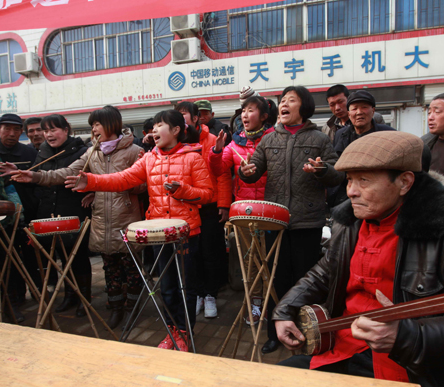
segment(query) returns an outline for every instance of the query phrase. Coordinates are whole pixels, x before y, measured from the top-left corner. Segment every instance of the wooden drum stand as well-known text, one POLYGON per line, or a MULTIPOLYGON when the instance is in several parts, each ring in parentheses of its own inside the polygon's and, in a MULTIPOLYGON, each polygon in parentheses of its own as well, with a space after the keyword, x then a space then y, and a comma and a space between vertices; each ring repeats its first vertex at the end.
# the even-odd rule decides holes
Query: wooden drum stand
POLYGON ((58 217, 36 220, 32 221, 29 228, 24 228, 24 230, 31 240, 35 249, 38 263, 42 277, 42 293, 39 298, 39 306, 36 324, 36 328, 42 328, 49 314, 64 281, 66 281, 72 288, 83 304, 92 329, 96 337, 99 338, 99 336, 90 312, 96 316, 110 334, 118 341, 118 338, 95 309, 92 306, 80 291, 71 266, 80 245, 90 225, 90 219, 87 217, 81 226, 78 217, 58 217), (60 275, 60 277, 56 285, 54 293, 48 303, 47 307, 45 307, 45 300, 48 296, 46 291, 51 267, 54 267, 60 275), (66 251, 61 235, 65 233, 78 233, 77 239, 69 256, 66 251), (64 270, 59 267, 54 259, 55 247, 57 238, 62 248, 66 262, 64 270), (53 236, 50 255, 37 240, 35 236, 53 236), (43 278, 43 269, 40 252, 48 259, 48 264, 45 277, 43 278), (67 276, 69 271, 70 277, 67 276), (43 312, 44 306, 46 310, 43 312))
MULTIPOLYGON (((233 225, 243 279, 245 294, 243 304, 223 344, 218 356, 222 356, 230 338, 236 327, 243 317, 247 307, 253 339, 253 349, 250 361, 253 361, 257 351, 258 362, 262 362, 261 354, 257 347, 270 295, 276 303, 279 301, 274 288, 273 283, 277 265, 283 233, 289 222, 289 212, 287 208, 279 204, 262 201, 238 201, 233 203, 230 209, 230 221, 233 225), (257 331, 253 321, 251 296, 261 276, 267 290, 257 331), (267 255, 266 251, 264 230, 281 230, 267 255), (241 246, 241 240, 248 249, 249 261, 246 271, 241 246), (257 266, 259 272, 251 285, 249 280, 253 263, 257 266), (268 263, 274 252, 274 256, 271 275, 268 267, 268 263), (250 243, 245 233, 250 232, 252 238, 250 243), (257 258, 260 257, 260 263, 257 258)), ((242 333, 243 324, 240 322, 238 333, 234 347, 232 357, 235 358, 242 333)))

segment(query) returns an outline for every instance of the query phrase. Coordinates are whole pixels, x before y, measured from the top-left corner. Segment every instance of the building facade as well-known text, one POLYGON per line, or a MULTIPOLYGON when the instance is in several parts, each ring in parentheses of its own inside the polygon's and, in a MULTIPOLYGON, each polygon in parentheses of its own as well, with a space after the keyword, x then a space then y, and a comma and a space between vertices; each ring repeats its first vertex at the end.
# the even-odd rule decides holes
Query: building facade
POLYGON ((66 116, 74 129, 88 133, 87 117, 91 111, 110 103, 120 108, 125 122, 137 126, 160 110, 171 108, 181 100, 211 99, 217 118, 228 119, 239 106, 238 91, 249 84, 262 95, 277 101, 282 89, 291 85, 303 85, 313 92, 317 107, 314 120, 320 127, 330 115, 324 93, 333 84, 342 83, 352 90, 365 88, 375 95, 378 110, 389 124, 398 129, 420 135, 427 133, 426 116, 427 106, 433 97, 444 90, 444 2, 438 0, 288 0, 258 6, 214 12, 198 15, 198 27, 184 32, 172 31, 169 18, 73 27, 62 29, 19 30, 0 33, 0 113, 14 112, 24 118, 59 113, 66 116), (40 71, 22 75, 14 72, 14 54, 36 52, 40 61, 40 71), (171 42, 184 41, 172 49, 171 42))

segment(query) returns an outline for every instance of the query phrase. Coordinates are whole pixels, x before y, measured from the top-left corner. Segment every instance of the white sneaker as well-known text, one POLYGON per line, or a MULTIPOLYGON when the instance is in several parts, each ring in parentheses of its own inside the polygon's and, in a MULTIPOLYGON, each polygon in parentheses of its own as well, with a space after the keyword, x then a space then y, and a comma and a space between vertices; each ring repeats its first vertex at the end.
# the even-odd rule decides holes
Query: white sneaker
POLYGON ((204 307, 204 299, 203 297, 197 296, 196 309, 196 316, 200 314, 204 307))
POLYGON ((207 295, 204 300, 205 314, 204 313, 205 318, 213 318, 217 317, 217 312, 216 299, 213 297, 209 295, 207 295))

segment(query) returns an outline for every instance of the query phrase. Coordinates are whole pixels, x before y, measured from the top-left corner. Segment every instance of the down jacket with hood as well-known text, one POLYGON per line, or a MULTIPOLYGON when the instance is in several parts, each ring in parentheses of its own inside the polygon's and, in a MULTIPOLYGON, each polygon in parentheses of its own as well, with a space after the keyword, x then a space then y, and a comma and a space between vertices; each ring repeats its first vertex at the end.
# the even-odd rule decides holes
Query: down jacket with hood
POLYGON ((247 138, 243 129, 240 130, 233 134, 233 139, 220 153, 215 153, 212 147, 209 156, 209 160, 211 171, 217 176, 221 175, 224 171, 228 171, 234 166, 235 177, 234 184, 234 190, 235 200, 264 200, 265 191, 265 187, 267 179, 267 172, 264 173, 258 181, 252 184, 248 184, 239 179, 238 170, 241 164, 241 158, 237 155, 235 151, 241 155, 246 160, 248 152, 252 156, 263 136, 274 131, 274 127, 265 130, 262 136, 253 140, 247 138))
POLYGON ((210 178, 214 189, 213 197, 210 203, 217 202, 217 208, 229 208, 232 201, 232 196, 231 192, 232 182, 230 170, 227 170, 217 176, 211 172, 209 164, 209 154, 212 148, 216 143, 216 136, 210 133, 208 127, 204 124, 199 126, 200 137, 199 142, 202 147, 202 156, 205 161, 210 174, 210 178))
POLYGON ((198 204, 205 204, 211 201, 213 194, 213 188, 205 162, 199 153, 201 149, 200 145, 184 145, 173 154, 162 154, 156 146, 151 153, 147 153, 130 168, 124 171, 108 175, 100 175, 88 174, 88 184, 84 191, 93 191, 108 190, 114 192, 124 191, 137 186, 146 182, 150 199, 150 204, 146 214, 146 219, 181 219, 187 221, 192 231, 190 235, 196 235, 201 222, 199 214, 198 204), (180 182, 180 187, 172 194, 164 188, 164 183, 171 183, 175 181, 180 182))
MULTIPOLYGON (((139 207, 137 194, 146 188, 144 186, 130 191, 126 190, 122 192, 96 192, 92 207, 92 214, 89 247, 91 251, 103 253, 108 255, 116 253, 128 253, 127 249, 120 234, 120 230, 124 229, 131 223, 142 220, 139 207)), ((83 168, 91 152, 93 153, 86 171, 96 174, 107 174, 121 171, 131 166, 138 158, 141 148, 133 144, 133 136, 129 129, 122 129, 123 136, 116 148, 111 154, 105 156, 99 148, 93 152, 93 146, 89 148, 81 157, 66 168, 49 171, 36 172, 37 184, 47 186, 64 184, 66 176, 76 176, 83 168)))

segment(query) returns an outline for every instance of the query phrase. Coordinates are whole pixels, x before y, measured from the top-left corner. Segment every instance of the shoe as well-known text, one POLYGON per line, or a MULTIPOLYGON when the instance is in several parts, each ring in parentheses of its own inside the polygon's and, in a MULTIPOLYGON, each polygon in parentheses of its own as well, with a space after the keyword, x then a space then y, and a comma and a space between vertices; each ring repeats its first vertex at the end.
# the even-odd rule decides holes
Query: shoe
POLYGON ((196 309, 196 316, 200 314, 200 313, 204 307, 204 297, 197 296, 196 309))
POLYGON ((109 292, 108 295, 108 300, 111 307, 111 314, 107 321, 107 325, 112 329, 115 329, 124 318, 124 301, 123 295, 120 290, 119 291, 109 292))
POLYGON ((204 304, 205 312, 204 314, 205 318, 213 318, 217 317, 217 310, 216 301, 215 297, 213 297, 209 295, 207 295, 204 300, 204 304))
MULTIPOLYGON (((168 349, 170 350, 174 348, 174 345, 169 334, 168 333, 164 340, 160 341, 162 342, 158 345, 158 348, 164 349, 168 349)), ((177 344, 177 331, 175 327, 168 326, 176 342, 177 344)))
POLYGON ((277 350, 281 342, 273 340, 270 339, 266 341, 261 350, 262 354, 266 354, 271 353, 277 350))
MULTIPOLYGON (((263 299, 260 297, 252 297, 251 301, 252 311, 253 320, 253 324, 256 325, 258 324, 261 316, 262 311, 263 299)), ((251 325, 250 318, 248 312, 245 320, 247 325, 251 325)))
POLYGON ((64 284, 65 289, 64 298, 61 304, 56 307, 55 311, 56 313, 60 313, 68 310, 75 306, 77 306, 79 301, 78 295, 77 295, 69 284, 65 281, 64 284))
MULTIPOLYGON (((182 331, 181 329, 180 333, 183 335, 181 337, 177 331, 176 330, 176 334, 175 338, 178 349, 183 352, 188 352, 187 336, 186 331, 182 331)), ((176 350, 175 346, 172 350, 176 350)))

